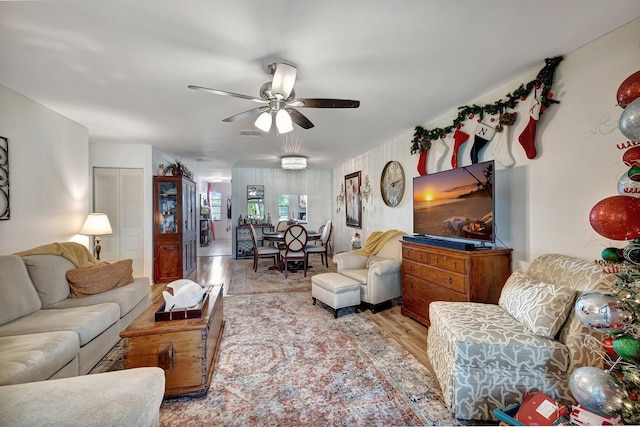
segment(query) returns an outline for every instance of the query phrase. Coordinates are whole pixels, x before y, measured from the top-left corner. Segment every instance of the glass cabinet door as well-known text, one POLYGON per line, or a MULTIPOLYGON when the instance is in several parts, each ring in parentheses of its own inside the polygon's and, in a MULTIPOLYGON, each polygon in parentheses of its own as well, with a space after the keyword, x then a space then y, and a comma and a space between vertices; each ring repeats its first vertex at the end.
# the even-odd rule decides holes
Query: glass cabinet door
POLYGON ((178 223, 179 218, 177 210, 177 192, 178 194, 177 182, 158 182, 158 208, 160 216, 159 227, 158 233, 164 234, 177 233, 179 224, 178 223))

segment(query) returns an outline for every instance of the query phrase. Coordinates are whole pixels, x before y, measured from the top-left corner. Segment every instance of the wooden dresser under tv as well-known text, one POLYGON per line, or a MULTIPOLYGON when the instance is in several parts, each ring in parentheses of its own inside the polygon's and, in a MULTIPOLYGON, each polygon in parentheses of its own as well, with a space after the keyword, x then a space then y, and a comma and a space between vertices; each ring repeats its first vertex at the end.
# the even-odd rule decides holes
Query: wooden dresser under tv
POLYGON ((468 251, 406 241, 402 241, 402 267, 403 305, 401 309, 402 314, 412 318, 429 327, 429 304, 433 301, 445 301, 497 303, 503 286, 511 273, 511 249, 480 249, 468 251))

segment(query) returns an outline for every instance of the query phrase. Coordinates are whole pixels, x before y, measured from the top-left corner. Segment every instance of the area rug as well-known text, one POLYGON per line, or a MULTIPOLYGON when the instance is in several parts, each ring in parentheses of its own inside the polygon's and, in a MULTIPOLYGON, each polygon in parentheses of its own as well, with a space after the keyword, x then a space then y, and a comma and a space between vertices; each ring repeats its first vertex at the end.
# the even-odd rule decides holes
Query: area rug
POLYGON ((229 287, 226 292, 227 295, 240 295, 279 292, 291 292, 307 290, 311 291, 311 282, 310 277, 316 274, 336 271, 336 265, 330 260, 329 267, 325 267, 320 261, 320 256, 310 258, 310 267, 307 271, 307 277, 305 277, 303 271, 289 272, 286 278, 283 272, 268 268, 274 265, 272 259, 260 259, 258 268, 256 272, 253 271, 253 259, 232 260, 233 266, 232 276, 229 287))
MULTIPOLYGON (((301 425, 332 426, 461 425, 444 406, 436 380, 430 372, 376 324, 366 319, 366 314, 344 309, 338 319, 323 305, 313 305, 309 292, 278 293, 229 296, 224 299, 226 325, 210 389, 206 397, 165 399, 160 410, 160 425, 167 426, 295 426, 301 425)), ((121 346, 116 346, 99 366, 111 370, 122 368, 121 346)))

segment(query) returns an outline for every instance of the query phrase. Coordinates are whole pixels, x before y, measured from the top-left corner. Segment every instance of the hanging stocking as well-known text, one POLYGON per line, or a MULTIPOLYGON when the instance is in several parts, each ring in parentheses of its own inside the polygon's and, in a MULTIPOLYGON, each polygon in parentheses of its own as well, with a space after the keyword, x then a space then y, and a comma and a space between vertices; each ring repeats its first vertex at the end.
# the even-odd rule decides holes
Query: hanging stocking
POLYGON ((469 135, 458 128, 457 127, 453 135, 454 143, 453 151, 451 161, 452 168, 458 168, 458 153, 461 146, 466 142, 469 137, 469 135))
POLYGON ((474 164, 478 163, 478 157, 480 152, 488 142, 492 139, 495 134, 495 129, 492 127, 484 124, 479 121, 475 130, 474 143, 472 147, 471 154, 471 162, 474 164))
POLYGON ((432 145, 435 155, 435 166, 437 172, 442 170, 443 163, 448 151, 448 147, 445 142, 441 139, 435 141, 432 145))
POLYGON ((419 175, 422 176, 427 174, 426 169, 426 163, 427 159, 428 149, 424 149, 420 154, 417 168, 419 175))
POLYGON ((537 151, 535 146, 536 126, 539 119, 541 105, 540 88, 536 86, 534 96, 529 111, 530 118, 527 125, 520 135, 518 139, 524 149, 525 153, 529 159, 534 159, 537 155, 537 151))
POLYGON ((515 160, 512 155, 510 149, 510 143, 509 130, 511 125, 515 122, 516 114, 514 113, 500 113, 499 125, 495 128, 498 135, 495 141, 493 141, 492 146, 494 157, 500 164, 508 168, 515 165, 515 160))

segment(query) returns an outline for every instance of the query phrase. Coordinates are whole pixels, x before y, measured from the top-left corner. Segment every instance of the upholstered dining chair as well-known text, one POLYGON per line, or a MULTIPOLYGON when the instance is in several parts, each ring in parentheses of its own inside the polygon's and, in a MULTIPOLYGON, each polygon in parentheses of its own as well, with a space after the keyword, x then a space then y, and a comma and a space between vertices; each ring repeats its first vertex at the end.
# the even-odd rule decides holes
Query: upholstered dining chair
POLYGON ((276 226, 276 231, 285 231, 288 227, 289 226, 287 221, 279 221, 276 226))
POLYGON ((268 246, 258 246, 256 236, 256 232, 254 227, 250 223, 250 232, 253 248, 253 253, 254 259, 253 266, 254 272, 257 272, 258 262, 259 258, 273 258, 274 266, 277 267, 277 263, 279 259, 280 249, 268 246))
POLYGON ((333 227, 332 226, 332 222, 328 221, 322 228, 320 241, 321 245, 310 244, 306 246, 307 260, 307 266, 308 264, 308 259, 310 255, 317 254, 321 255, 321 259, 322 263, 328 267, 329 242, 331 237, 333 227))
POLYGON ((281 269, 284 269, 285 277, 288 277, 288 265, 289 261, 303 261, 304 276, 306 277, 307 265, 307 260, 306 249, 308 238, 306 229, 300 225, 294 224, 287 228, 284 235, 284 239, 285 249, 280 250, 280 263, 281 269))

